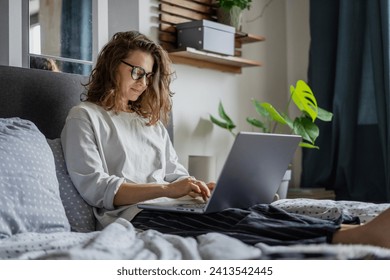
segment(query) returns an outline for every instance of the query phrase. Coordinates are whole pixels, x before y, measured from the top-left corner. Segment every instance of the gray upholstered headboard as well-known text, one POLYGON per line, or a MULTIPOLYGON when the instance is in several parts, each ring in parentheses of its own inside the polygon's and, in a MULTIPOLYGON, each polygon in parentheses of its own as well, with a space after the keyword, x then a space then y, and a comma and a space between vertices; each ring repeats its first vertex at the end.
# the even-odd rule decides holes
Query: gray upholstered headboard
POLYGON ((71 107, 72 107, 80 102, 80 96, 85 88, 81 85, 87 81, 87 77, 73 74, 53 72, 45 70, 23 68, 6 66, 0 66, 0 118, 17 117, 33 121, 45 136, 50 139, 58 138, 64 125, 66 117, 71 107))
MULTIPOLYGON (((33 121, 45 136, 50 139, 58 138, 64 125, 66 117, 70 109, 80 102, 80 96, 84 89, 83 85, 89 77, 73 74, 54 72, 43 70, 25 68, 5 66, 0 65, 0 118, 18 117, 33 121)), ((173 142, 173 129, 170 123, 168 131, 173 142)))

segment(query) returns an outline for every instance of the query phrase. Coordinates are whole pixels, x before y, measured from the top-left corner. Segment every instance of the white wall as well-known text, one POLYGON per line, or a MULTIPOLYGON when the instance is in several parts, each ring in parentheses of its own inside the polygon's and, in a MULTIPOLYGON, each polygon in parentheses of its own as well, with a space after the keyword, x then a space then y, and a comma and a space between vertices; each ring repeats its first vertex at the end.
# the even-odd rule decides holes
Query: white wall
MULTIPOLYGON (((287 29, 286 37, 287 57, 287 78, 288 86, 291 84, 295 84, 297 80, 301 79, 307 81, 307 74, 309 58, 310 33, 309 22, 309 0, 295 0, 293 1, 286 1, 287 29)), ((300 182, 302 149, 299 149, 296 153, 293 163, 293 182, 291 182, 291 186, 299 186, 300 182)), ((295 112, 291 112, 292 115, 295 112)))
POLYGON ((139 19, 140 15, 138 12, 138 1, 118 0, 108 0, 108 16, 109 28, 108 26, 109 38, 117 32, 131 30, 135 30, 139 28, 139 19))

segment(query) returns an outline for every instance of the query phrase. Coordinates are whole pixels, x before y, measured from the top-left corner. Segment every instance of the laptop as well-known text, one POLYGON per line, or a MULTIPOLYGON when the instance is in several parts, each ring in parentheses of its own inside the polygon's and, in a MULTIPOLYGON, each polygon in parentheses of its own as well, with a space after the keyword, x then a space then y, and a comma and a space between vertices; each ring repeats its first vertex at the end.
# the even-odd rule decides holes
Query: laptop
POLYGON ((138 208, 152 210, 196 213, 200 214, 218 212, 230 208, 240 208, 245 209, 257 204, 268 204, 272 202, 290 162, 301 139, 301 136, 291 135, 248 132, 240 132, 237 135, 222 169, 213 191, 209 199, 205 202, 200 199, 168 199, 162 202, 146 202, 138 204, 138 208))

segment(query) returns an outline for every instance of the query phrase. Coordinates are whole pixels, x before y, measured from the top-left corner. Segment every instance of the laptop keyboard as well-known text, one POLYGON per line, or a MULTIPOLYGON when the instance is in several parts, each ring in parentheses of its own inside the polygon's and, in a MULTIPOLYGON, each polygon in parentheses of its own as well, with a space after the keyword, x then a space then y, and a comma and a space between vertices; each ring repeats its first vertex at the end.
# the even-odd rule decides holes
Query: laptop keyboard
POLYGON ((185 204, 180 204, 177 206, 182 207, 188 208, 201 209, 203 208, 207 205, 204 203, 189 203, 187 204, 183 203, 185 204))

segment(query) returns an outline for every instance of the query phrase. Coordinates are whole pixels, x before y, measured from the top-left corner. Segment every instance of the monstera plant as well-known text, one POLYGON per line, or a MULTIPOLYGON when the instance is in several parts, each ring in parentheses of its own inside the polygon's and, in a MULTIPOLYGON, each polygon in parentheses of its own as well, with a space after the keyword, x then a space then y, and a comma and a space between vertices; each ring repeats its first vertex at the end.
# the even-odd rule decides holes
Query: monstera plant
MULTIPOLYGON (((290 88, 290 98, 286 107, 286 111, 282 112, 276 109, 274 106, 267 102, 263 102, 253 99, 252 102, 256 111, 258 114, 258 118, 247 117, 246 120, 249 124, 265 133, 276 133, 279 125, 286 126, 290 129, 292 134, 300 135, 302 139, 300 146, 306 148, 320 148, 314 144, 319 134, 319 129, 315 122, 317 119, 328 122, 332 120, 333 114, 319 107, 314 94, 309 86, 302 80, 298 80, 295 87, 291 85, 290 88), (288 111, 290 105, 294 104, 300 110, 300 115, 293 118, 289 116, 288 111)), ((227 130, 234 135, 237 134, 233 131, 237 128, 235 124, 225 111, 222 102, 219 103, 218 111, 220 119, 218 119, 212 115, 210 115, 210 121, 216 125, 227 130)))

